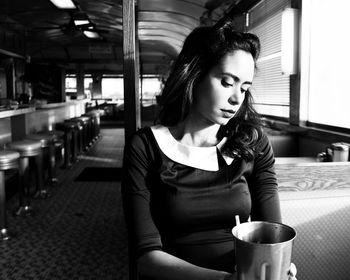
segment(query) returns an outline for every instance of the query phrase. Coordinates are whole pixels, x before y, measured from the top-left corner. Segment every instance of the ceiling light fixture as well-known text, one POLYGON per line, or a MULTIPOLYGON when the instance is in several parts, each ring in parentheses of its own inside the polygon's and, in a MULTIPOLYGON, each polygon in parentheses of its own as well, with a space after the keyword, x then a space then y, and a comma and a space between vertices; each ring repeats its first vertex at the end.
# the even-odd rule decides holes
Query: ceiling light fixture
POLYGON ((82 32, 84 33, 84 35, 89 38, 96 39, 101 38, 99 34, 97 32, 93 31, 86 30, 82 32))
POLYGON ((75 9, 77 8, 73 1, 71 0, 50 0, 57 8, 62 9, 75 9))
POLYGON ((74 24, 77 26, 86 25, 90 24, 89 20, 87 19, 74 19, 74 24))

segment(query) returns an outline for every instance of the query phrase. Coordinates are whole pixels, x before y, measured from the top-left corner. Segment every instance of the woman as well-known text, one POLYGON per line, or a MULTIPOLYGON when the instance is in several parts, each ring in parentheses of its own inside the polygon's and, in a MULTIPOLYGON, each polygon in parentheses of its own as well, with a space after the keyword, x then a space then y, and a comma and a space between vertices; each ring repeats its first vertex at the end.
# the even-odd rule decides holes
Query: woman
POLYGON ((136 255, 139 273, 145 279, 235 279, 234 268, 234 244, 231 230, 235 225, 235 216, 239 215, 241 222, 247 221, 249 217, 253 220, 281 222, 281 218, 277 186, 274 170, 274 156, 267 137, 263 134, 258 116, 252 106, 252 98, 249 89, 252 83, 260 47, 258 38, 254 34, 236 32, 229 22, 219 26, 197 28, 188 36, 165 85, 161 98, 161 107, 157 125, 139 130, 126 145, 124 152, 124 176, 122 184, 122 191, 125 214, 132 250, 136 255))

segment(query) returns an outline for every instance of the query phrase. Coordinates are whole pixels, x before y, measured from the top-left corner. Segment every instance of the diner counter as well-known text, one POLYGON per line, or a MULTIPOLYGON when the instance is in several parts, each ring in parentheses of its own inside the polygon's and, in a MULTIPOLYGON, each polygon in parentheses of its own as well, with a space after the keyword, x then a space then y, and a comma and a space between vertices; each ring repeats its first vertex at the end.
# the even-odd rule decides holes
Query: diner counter
POLYGON ((275 171, 277 176, 278 183, 280 191, 303 191, 326 190, 350 189, 350 162, 317 162, 315 158, 302 158, 298 157, 294 158, 280 158, 276 157, 275 171))
POLYGON ((275 157, 275 164, 299 164, 312 163, 316 163, 316 157, 275 157))
POLYGON ((39 104, 32 107, 14 109, 4 110, 0 111, 0 146, 10 142, 23 139, 28 134, 36 133, 40 131, 53 130, 56 123, 58 123, 70 118, 80 116, 85 113, 85 105, 88 100, 71 100, 71 101, 59 103, 39 104))
POLYGON ((275 160, 275 164, 278 165, 289 165, 308 166, 344 166, 349 165, 350 167, 350 163, 349 161, 345 162, 319 162, 316 157, 276 157, 275 160))
POLYGON ((33 107, 29 107, 29 108, 10 109, 0 111, 0 119, 5 118, 6 118, 23 114, 34 112, 37 109, 33 107))

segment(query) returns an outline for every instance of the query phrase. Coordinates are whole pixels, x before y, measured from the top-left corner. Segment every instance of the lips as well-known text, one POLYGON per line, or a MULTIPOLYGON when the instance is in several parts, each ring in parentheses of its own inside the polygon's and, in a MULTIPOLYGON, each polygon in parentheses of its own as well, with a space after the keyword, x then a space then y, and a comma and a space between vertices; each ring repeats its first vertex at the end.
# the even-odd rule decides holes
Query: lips
POLYGON ((230 109, 226 110, 227 109, 221 109, 221 110, 223 113, 223 117, 225 118, 229 118, 233 117, 236 112, 236 111, 230 109))

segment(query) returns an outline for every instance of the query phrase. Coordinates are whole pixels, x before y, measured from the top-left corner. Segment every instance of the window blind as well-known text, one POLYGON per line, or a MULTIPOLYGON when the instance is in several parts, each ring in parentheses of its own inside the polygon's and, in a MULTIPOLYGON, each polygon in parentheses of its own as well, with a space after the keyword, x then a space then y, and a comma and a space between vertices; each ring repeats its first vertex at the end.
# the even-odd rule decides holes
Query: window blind
POLYGON ((290 90, 289 76, 282 75, 281 64, 281 36, 282 32, 281 25, 282 13, 283 9, 289 6, 291 0, 266 0, 261 2, 250 11, 249 16, 249 22, 248 31, 258 36, 261 43, 261 51, 260 56, 257 62, 257 72, 252 87, 252 92, 255 102, 255 106, 260 114, 289 118, 290 90))

